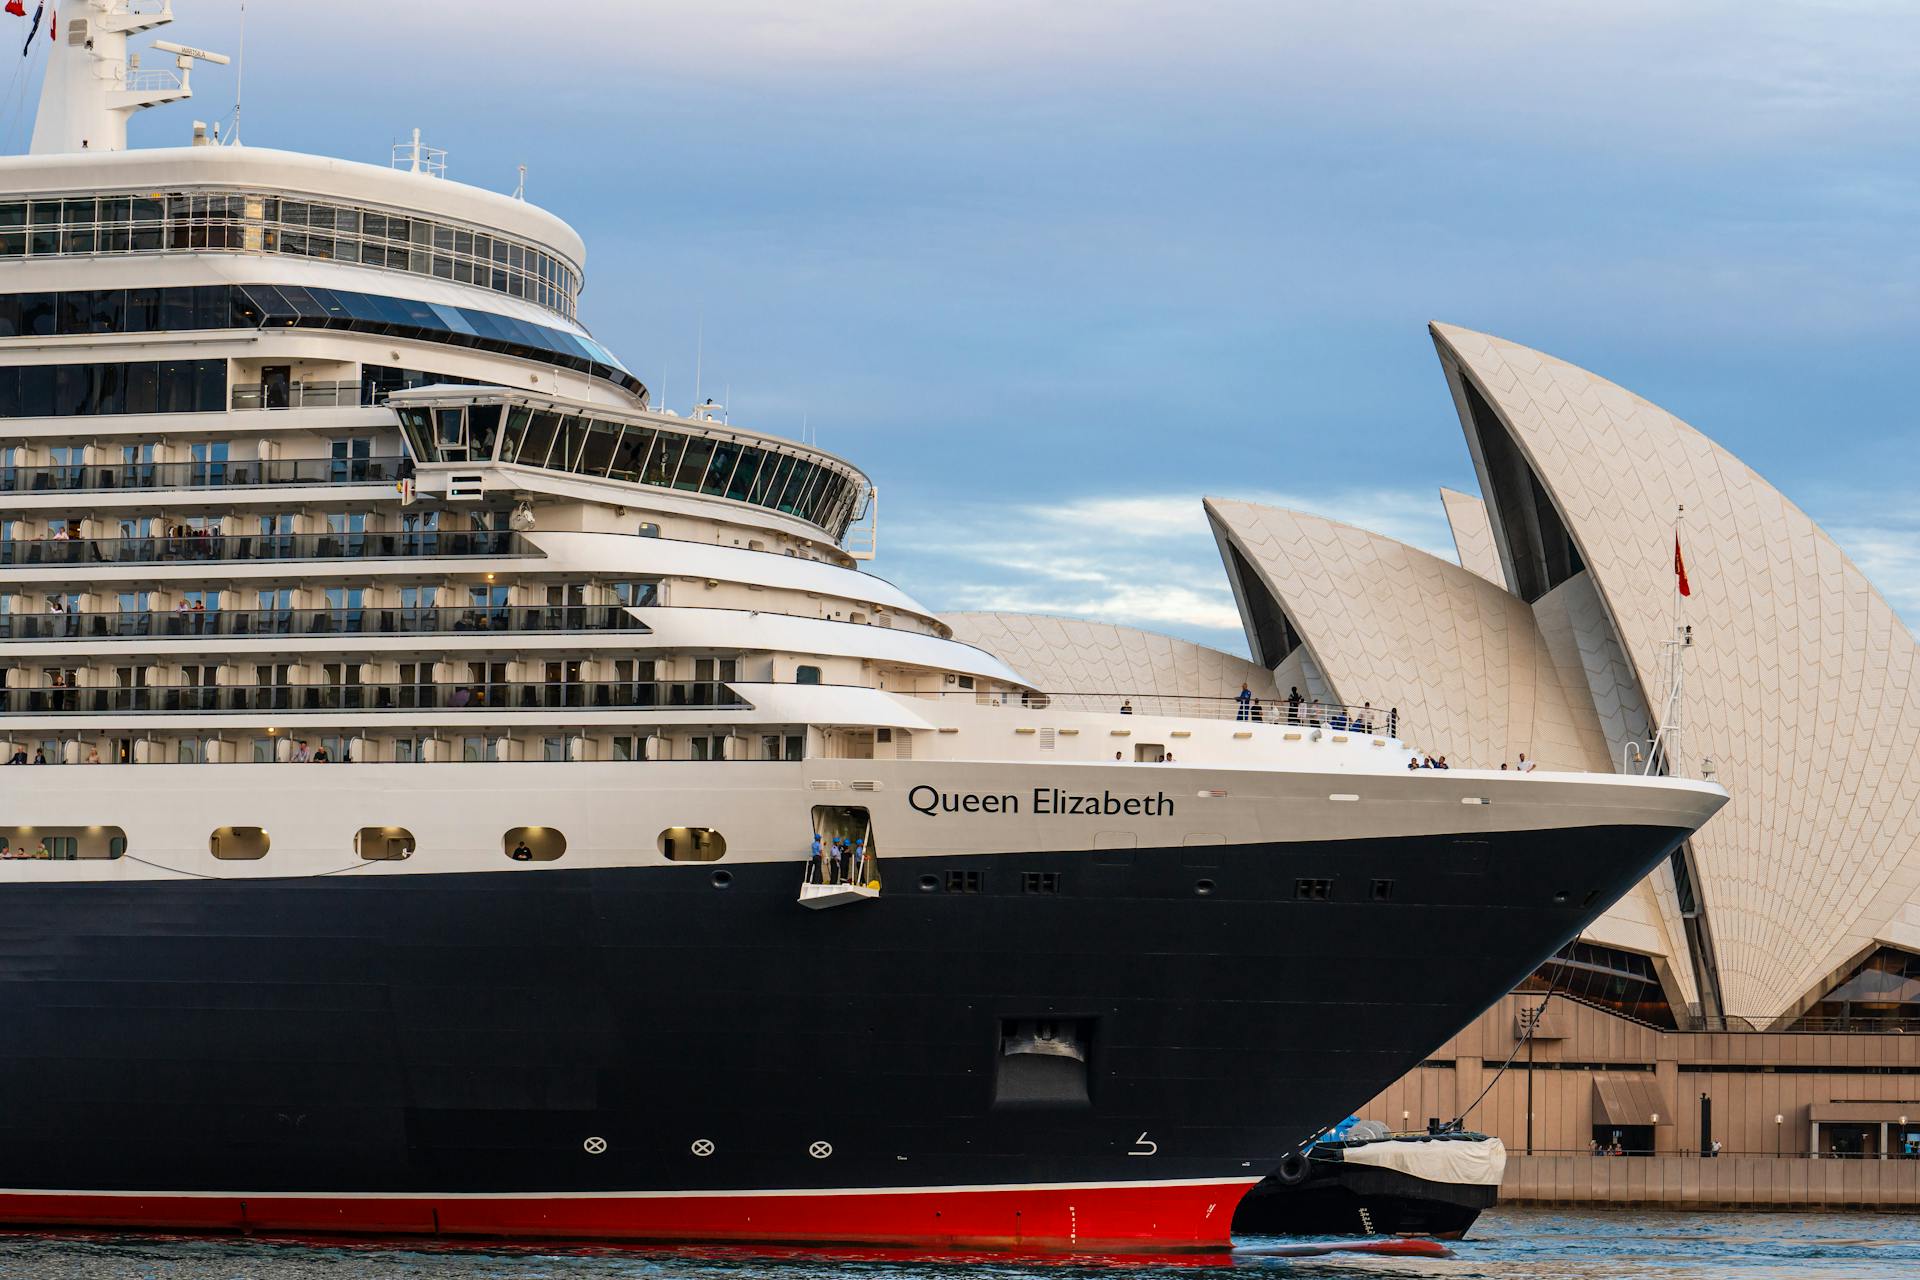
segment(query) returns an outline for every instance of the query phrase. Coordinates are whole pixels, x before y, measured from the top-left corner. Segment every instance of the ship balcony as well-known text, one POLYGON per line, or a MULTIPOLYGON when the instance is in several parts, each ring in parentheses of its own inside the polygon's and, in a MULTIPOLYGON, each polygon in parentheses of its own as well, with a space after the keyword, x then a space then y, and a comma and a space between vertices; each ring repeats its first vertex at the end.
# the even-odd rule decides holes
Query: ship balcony
POLYGON ((508 531, 475 530, 471 531, 410 531, 306 534, 208 534, 203 536, 8 540, 0 542, 0 566, 93 566, 123 564, 240 563, 270 561, 541 556, 539 550, 521 535, 508 531))
POLYGON ((164 463, 119 463, 0 467, 0 493, 16 493, 160 491, 249 487, 291 487, 394 484, 400 479, 406 459, 399 455, 349 459, 315 458, 164 463))
POLYGON ((254 637, 377 636, 437 634, 522 634, 650 630, 620 605, 534 605, 481 607, 355 607, 296 609, 179 611, 119 611, 0 615, 0 641, 163 639, 215 637, 254 637))
POLYGON ((304 380, 235 384, 230 389, 230 404, 233 411, 374 407, 378 402, 372 387, 360 380, 304 380))
POLYGON ((0 716, 107 715, 186 713, 275 713, 469 711, 478 715, 552 710, 715 711, 749 710, 751 705, 719 681, 570 681, 566 682, 495 682, 456 684, 389 683, 350 684, 330 683, 281 685, 0 689, 0 716))

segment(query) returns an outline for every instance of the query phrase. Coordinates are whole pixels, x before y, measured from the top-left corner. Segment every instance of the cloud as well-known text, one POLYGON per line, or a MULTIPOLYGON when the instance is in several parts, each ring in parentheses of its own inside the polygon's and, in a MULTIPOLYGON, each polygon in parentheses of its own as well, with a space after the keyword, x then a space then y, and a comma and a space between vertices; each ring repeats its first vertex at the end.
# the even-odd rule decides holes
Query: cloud
POLYGON ((1871 582, 1897 611, 1901 612, 1910 629, 1920 617, 1920 511, 1896 511, 1885 512, 1876 524, 1853 522, 1824 526, 1854 561, 1871 582))
MULTIPOLYGON (((969 504, 943 511, 939 521, 911 521, 882 531, 890 567, 900 567, 915 593, 938 609, 1029 612, 1078 617, 1166 632, 1245 654, 1241 623, 1197 492, 1167 495, 1093 495, 1055 503, 969 504)), ((1360 525, 1453 559, 1451 539, 1436 492, 1355 489, 1305 495, 1267 492, 1238 495, 1252 502, 1295 508, 1360 525)))

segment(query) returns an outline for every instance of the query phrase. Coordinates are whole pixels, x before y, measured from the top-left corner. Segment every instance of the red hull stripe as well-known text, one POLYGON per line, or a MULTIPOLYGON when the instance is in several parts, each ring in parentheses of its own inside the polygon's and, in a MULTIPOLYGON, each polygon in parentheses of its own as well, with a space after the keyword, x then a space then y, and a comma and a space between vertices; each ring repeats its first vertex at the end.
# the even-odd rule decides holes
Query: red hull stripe
POLYGON ((1141 1184, 879 1191, 573 1196, 184 1195, 160 1193, 0 1192, 0 1223, 21 1226, 380 1235, 443 1235, 516 1239, 583 1239, 653 1241, 904 1245, 917 1247, 1113 1251, 1227 1248, 1233 1210, 1251 1182, 1141 1184))

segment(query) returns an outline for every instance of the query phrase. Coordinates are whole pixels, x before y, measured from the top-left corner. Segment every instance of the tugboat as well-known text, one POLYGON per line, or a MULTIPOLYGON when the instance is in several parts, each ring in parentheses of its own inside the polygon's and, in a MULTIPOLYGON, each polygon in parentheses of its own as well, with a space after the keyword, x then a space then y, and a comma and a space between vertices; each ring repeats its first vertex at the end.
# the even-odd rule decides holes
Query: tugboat
POLYGON ((1447 1239, 1462 1239, 1482 1211, 1496 1203, 1507 1157, 1501 1139, 1434 1122, 1425 1133, 1392 1134, 1379 1122, 1349 1119, 1302 1151, 1293 1154, 1243 1198, 1232 1223, 1235 1233, 1302 1235, 1416 1235, 1447 1239))

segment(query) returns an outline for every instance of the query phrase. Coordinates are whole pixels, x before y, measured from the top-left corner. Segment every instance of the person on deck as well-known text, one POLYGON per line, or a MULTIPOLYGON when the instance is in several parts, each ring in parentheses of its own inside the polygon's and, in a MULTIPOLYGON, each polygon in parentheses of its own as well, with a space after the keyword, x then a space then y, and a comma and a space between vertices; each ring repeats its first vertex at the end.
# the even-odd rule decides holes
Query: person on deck
POLYGON ((1253 696, 1247 683, 1243 682, 1242 688, 1236 696, 1237 709, 1236 714, 1236 720, 1245 721, 1251 718, 1251 708, 1253 701, 1253 696))

